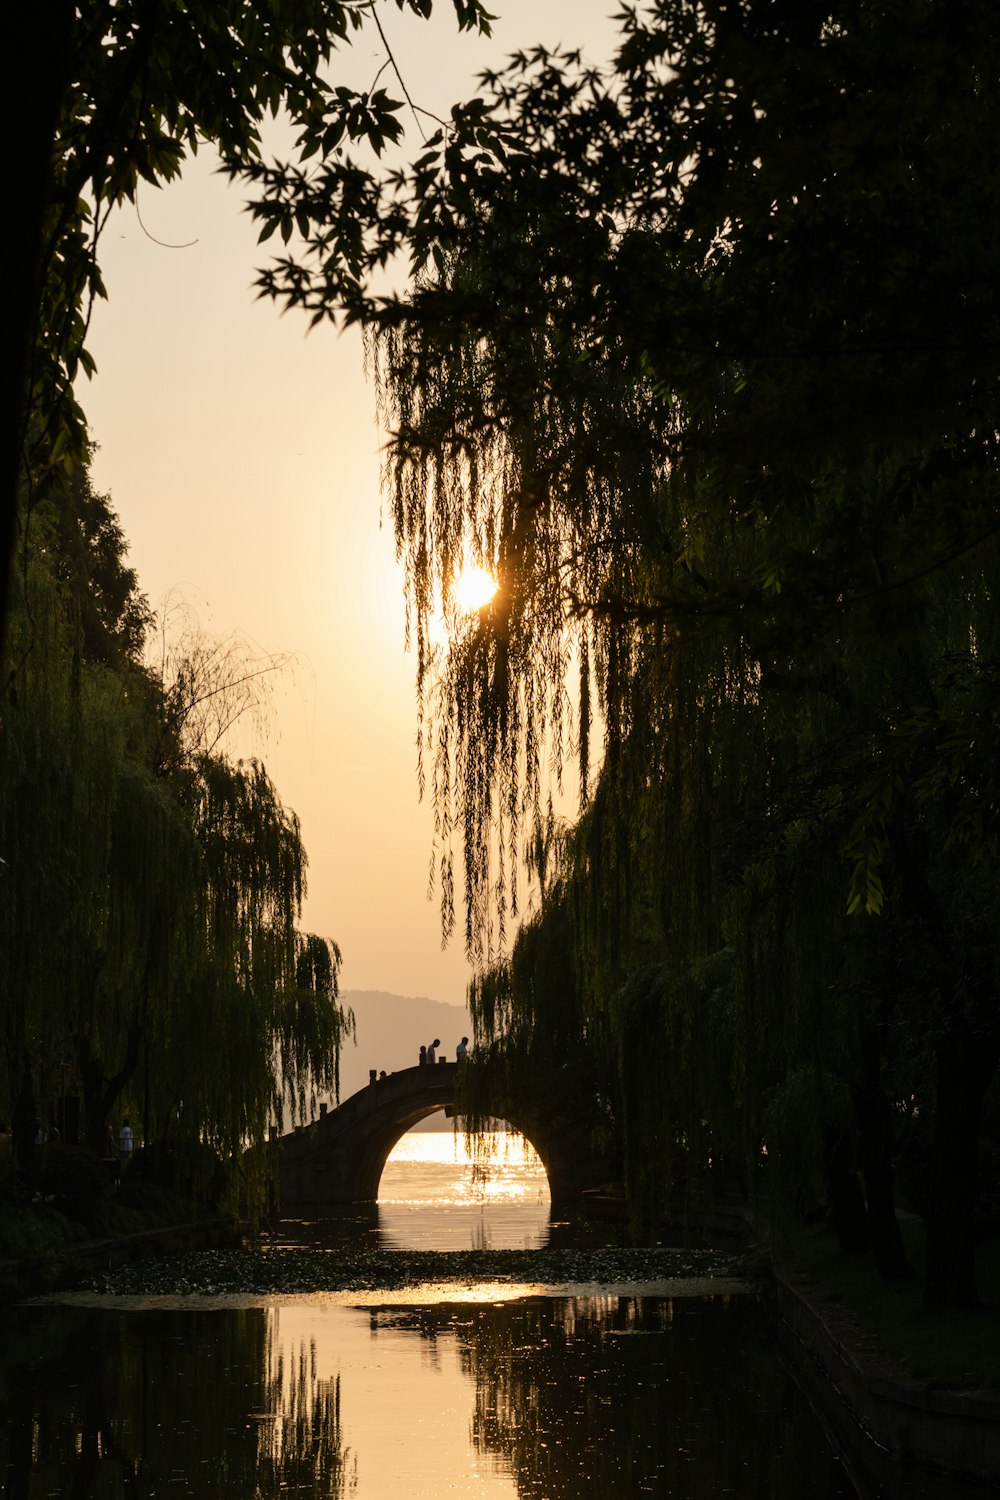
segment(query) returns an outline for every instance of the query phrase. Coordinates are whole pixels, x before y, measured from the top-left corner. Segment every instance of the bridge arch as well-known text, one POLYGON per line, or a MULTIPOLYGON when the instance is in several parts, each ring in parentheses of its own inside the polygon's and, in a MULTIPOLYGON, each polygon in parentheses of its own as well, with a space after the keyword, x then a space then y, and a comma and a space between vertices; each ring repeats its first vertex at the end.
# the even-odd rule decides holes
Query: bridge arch
MULTIPOLYGON (((377 1201, 379 1181, 393 1146, 417 1123, 440 1108, 453 1109, 456 1063, 440 1062, 435 1065, 407 1068, 373 1081, 313 1125, 284 1137, 280 1143, 279 1164, 281 1206, 320 1213, 330 1208, 377 1201)), ((597 1167, 578 1131, 549 1127, 525 1116, 527 1112, 506 1107, 497 1112, 535 1148, 546 1174, 553 1211, 558 1213, 577 1204, 585 1189, 599 1185, 607 1166, 597 1167)))
MULTIPOLYGON (((431 1109, 426 1108, 407 1116, 403 1121, 396 1120, 385 1128, 373 1133, 366 1145, 357 1166, 355 1181, 357 1189, 356 1202, 373 1202, 378 1199, 380 1183, 387 1163, 396 1146, 414 1126, 434 1113, 440 1106, 431 1109)), ((505 1121, 513 1130, 519 1129, 512 1121, 505 1121)), ((535 1145, 525 1133, 521 1131, 530 1145, 535 1145)), ((549 1175, 543 1158, 542 1164, 545 1169, 547 1182, 549 1175)), ((551 1182, 548 1189, 551 1197, 551 1182)))

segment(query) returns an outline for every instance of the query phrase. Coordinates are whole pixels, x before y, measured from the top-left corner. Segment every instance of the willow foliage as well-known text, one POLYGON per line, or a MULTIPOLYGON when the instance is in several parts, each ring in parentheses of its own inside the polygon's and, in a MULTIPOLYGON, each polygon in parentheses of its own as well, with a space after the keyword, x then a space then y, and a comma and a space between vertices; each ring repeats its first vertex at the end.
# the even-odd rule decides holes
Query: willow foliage
POLYGON ((536 259, 545 244, 544 225, 506 240, 502 223, 491 217, 452 269, 447 317, 482 294, 476 271, 500 254, 515 286, 518 271, 530 277, 536 310, 539 285, 553 306, 532 322, 519 301, 494 307, 488 328, 442 329, 433 311, 434 330, 391 326, 372 343, 385 423, 391 434, 387 470, 398 547, 405 566, 423 728, 424 772, 430 781, 443 853, 440 871, 446 932, 454 920, 453 836, 462 850, 466 946, 477 956, 489 951, 492 914, 501 943, 508 909, 517 910, 516 872, 523 852, 522 832, 543 822, 550 774, 559 778, 568 757, 574 756, 585 797, 590 773, 591 696, 597 684, 611 735, 623 735, 631 718, 627 693, 632 647, 619 631, 609 630, 573 603, 645 588, 642 544, 655 485, 662 479, 648 388, 617 370, 615 354, 591 362, 559 325, 559 285, 549 285, 536 259), (456 578, 467 559, 487 568, 500 583, 492 603, 473 617, 461 617, 453 597, 456 578), (446 655, 433 645, 433 621, 441 606, 452 628, 446 655))
POLYGON ((139 649, 150 617, 133 574, 123 566, 124 540, 108 504, 79 475, 32 511, 12 621, 0 751, 0 1019, 3 1029, 0 1112, 13 1118, 20 1154, 26 1158, 38 1118, 65 1123, 67 1098, 79 1097, 85 1138, 101 1151, 109 1115, 130 1114, 147 1145, 200 1141, 243 1170, 235 1189, 252 1205, 261 1198, 267 1124, 287 1110, 304 1119, 318 1090, 337 1090, 340 1048, 354 1024, 337 999, 338 949, 322 938, 297 932, 307 864, 298 821, 283 805, 263 766, 204 750, 201 720, 188 726, 173 697, 142 660, 139 649))
MULTIPOLYGON (((479 1025, 492 1048, 560 1034, 567 982, 538 985, 540 945, 565 956, 586 1045, 617 1052, 616 1105, 629 1163, 654 1162, 635 1193, 664 1192, 668 1140, 694 1163, 727 1158, 747 1191, 763 1176, 802 1208, 861 1176, 869 1230, 883 1274, 906 1274, 891 1203, 895 1121, 912 1107, 934 1121, 934 1163, 920 1188, 929 1224, 928 1300, 976 1300, 971 1255, 977 1118, 1000 1052, 998 1017, 996 723, 997 474, 997 33, 985 4, 897 4, 754 6, 715 1, 629 8, 616 63, 602 74, 540 49, 517 58, 385 194, 423 276, 408 296, 365 305, 389 439, 388 484, 410 591, 425 749, 442 840, 455 833, 465 862, 467 941, 474 955, 489 954, 489 910, 506 915, 521 844, 545 843, 544 762, 576 742, 589 806, 549 867, 547 897, 509 956, 472 991, 479 1025), (430 618, 467 554, 496 573, 497 598, 470 620, 454 614, 443 660, 431 652, 430 618), (580 672, 576 718, 569 711, 571 665, 580 672), (604 734, 598 776, 590 743, 592 725, 604 734), (726 953, 726 984, 706 978, 726 953)), ((323 298, 322 227, 288 300, 323 298)), ((444 926, 453 921, 452 863, 444 856, 444 926)))

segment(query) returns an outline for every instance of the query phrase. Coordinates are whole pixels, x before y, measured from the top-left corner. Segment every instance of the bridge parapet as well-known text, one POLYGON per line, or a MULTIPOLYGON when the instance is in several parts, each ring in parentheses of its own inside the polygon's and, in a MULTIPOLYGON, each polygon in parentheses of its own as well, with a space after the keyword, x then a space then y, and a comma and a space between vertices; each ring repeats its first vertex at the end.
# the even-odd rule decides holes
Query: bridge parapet
POLYGON ((401 1100, 426 1102, 428 1107, 425 1113, 431 1113, 445 1103, 449 1105, 453 1102, 456 1064, 442 1061, 432 1066, 417 1065, 375 1078, 316 1122, 316 1128, 338 1128, 352 1120, 364 1118, 401 1100))

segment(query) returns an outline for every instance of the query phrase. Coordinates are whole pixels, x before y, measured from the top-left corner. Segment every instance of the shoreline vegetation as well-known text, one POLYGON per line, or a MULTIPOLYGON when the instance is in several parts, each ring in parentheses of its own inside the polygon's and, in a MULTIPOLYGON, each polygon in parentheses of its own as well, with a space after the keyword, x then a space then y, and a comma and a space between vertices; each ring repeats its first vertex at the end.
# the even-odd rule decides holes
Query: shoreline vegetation
POLYGON ((272 1248, 263 1243, 252 1246, 230 1246, 186 1252, 161 1259, 128 1262, 110 1270, 98 1269, 81 1273, 75 1290, 118 1297, 243 1295, 252 1297, 299 1296, 314 1293, 422 1292, 429 1288, 464 1290, 479 1284, 534 1290, 566 1287, 577 1294, 590 1294, 613 1288, 665 1285, 673 1280, 708 1282, 718 1279, 731 1289, 736 1283, 744 1290, 760 1278, 761 1268, 754 1257, 744 1252, 657 1247, 620 1247, 595 1249, 403 1250, 296 1247, 272 1248))
POLYGON ((930 1387, 991 1391, 1000 1399, 1000 1237, 995 1235, 978 1245, 977 1272, 982 1304, 978 1309, 928 1309, 923 1305, 921 1279, 926 1251, 926 1232, 921 1220, 901 1217, 901 1234, 916 1275, 898 1282, 881 1279, 875 1273, 868 1253, 840 1251, 835 1233, 821 1225, 795 1229, 775 1252, 775 1272, 804 1290, 813 1300, 844 1309, 872 1352, 908 1378, 926 1381, 930 1387))

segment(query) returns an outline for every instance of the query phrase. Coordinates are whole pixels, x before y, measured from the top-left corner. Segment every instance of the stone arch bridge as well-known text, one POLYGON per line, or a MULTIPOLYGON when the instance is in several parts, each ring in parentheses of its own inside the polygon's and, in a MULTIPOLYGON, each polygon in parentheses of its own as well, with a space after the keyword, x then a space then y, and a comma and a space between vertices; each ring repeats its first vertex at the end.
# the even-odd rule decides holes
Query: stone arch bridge
MULTIPOLYGON (((369 1084, 333 1110, 323 1110, 319 1120, 279 1139, 279 1190, 282 1210, 324 1211, 377 1201, 379 1182, 387 1160, 397 1141, 419 1121, 442 1108, 450 1115, 454 1107, 457 1063, 442 1060, 434 1065, 419 1065, 377 1078, 373 1070, 369 1084)), ((553 1213, 559 1215, 579 1205, 584 1193, 606 1184, 613 1169, 579 1122, 548 1120, 528 1103, 499 1110, 497 1115, 524 1135, 539 1155, 548 1177, 553 1213)))

